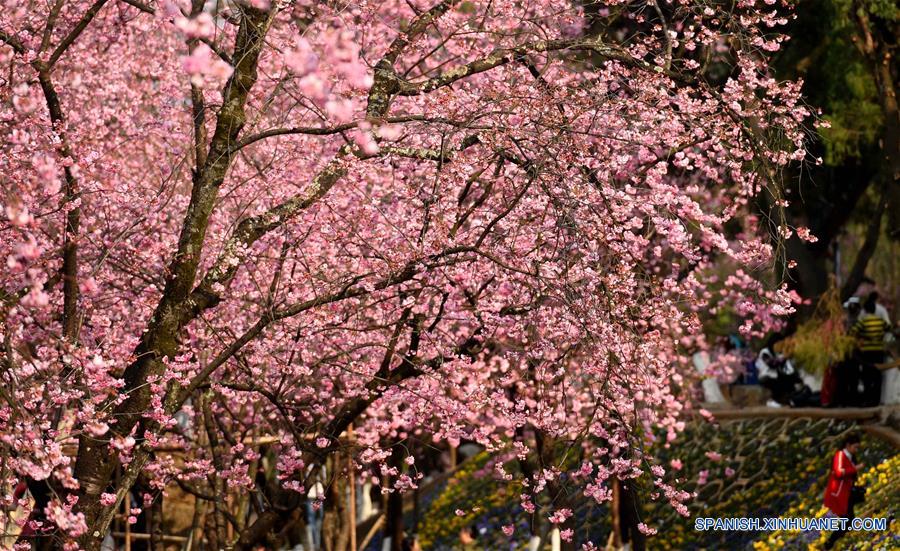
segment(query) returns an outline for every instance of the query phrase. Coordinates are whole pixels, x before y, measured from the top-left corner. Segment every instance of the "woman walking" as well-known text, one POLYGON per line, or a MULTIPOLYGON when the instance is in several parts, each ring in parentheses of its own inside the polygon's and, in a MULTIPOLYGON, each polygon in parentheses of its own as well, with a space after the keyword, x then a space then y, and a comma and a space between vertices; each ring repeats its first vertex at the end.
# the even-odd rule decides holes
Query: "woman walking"
MULTIPOLYGON (((852 432, 844 438, 841 449, 836 452, 833 458, 831 471, 824 495, 824 503, 836 517, 854 518, 854 508, 855 502, 853 489, 857 476, 858 469, 860 464, 857 458, 860 446, 860 436, 852 432)), ((839 538, 843 536, 845 530, 835 530, 825 544, 825 549, 831 549, 839 538)))

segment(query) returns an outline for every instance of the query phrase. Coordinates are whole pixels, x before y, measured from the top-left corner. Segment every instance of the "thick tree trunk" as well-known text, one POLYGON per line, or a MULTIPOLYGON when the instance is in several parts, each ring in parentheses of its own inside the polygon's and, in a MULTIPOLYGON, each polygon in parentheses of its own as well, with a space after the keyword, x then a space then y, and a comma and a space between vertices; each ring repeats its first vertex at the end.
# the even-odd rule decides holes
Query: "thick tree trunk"
POLYGON ((327 490, 324 506, 324 513, 322 527, 322 544, 325 551, 347 551, 349 540, 349 528, 347 524, 346 500, 345 491, 346 485, 340 469, 341 455, 336 453, 328 462, 328 471, 333 473, 332 481, 327 490))
POLYGON ((189 536, 190 546, 184 551, 197 551, 202 547, 204 531, 203 527, 205 523, 207 502, 201 499, 196 499, 195 502, 193 516, 189 536))
POLYGON ((274 530, 275 526, 281 522, 282 517, 276 511, 268 510, 262 513, 241 535, 235 548, 240 550, 251 549, 260 542, 265 540, 266 536, 274 530))
POLYGON ((864 241, 858 252, 853 265, 841 289, 841 300, 844 301, 851 297, 862 282, 869 263, 875 252, 880 236, 883 216, 887 206, 888 192, 884 189, 876 211, 869 223, 864 241))
MULTIPOLYGON (((241 24, 235 40, 234 57, 236 61, 233 75, 226 85, 206 163, 196 170, 190 203, 186 212, 177 251, 170 266, 166 287, 135 355, 138 359, 126 368, 124 375, 125 387, 121 392, 128 397, 114 409, 113 415, 117 420, 106 441, 98 441, 93 437, 81 437, 75 465, 75 477, 81 485, 77 508, 84 516, 89 530, 78 541, 85 551, 98 551, 112 519, 111 507, 103 507, 98 499, 106 491, 118 462, 115 454, 109 453, 108 439, 118 436, 127 436, 138 423, 146 425, 136 432, 140 437, 146 429, 153 430, 154 426, 143 423, 143 416, 149 406, 153 392, 148 380, 165 372, 164 357, 174 357, 178 350, 178 337, 185 324, 192 319, 193 310, 186 302, 194 286, 209 220, 218 192, 234 156, 232 148, 245 124, 245 105, 257 77, 257 63, 274 10, 267 12, 242 5, 241 24)), ((146 461, 148 451, 139 446, 135 448, 133 464, 139 469, 146 461)), ((120 497, 137 478, 137 472, 123 478, 125 488, 119 488, 120 497)), ((178 388, 170 388, 169 393, 178 393, 178 388)))
POLYGON ((798 318, 803 319, 809 316, 814 310, 818 297, 822 296, 829 288, 828 250, 819 243, 808 245, 795 236, 784 243, 787 259, 797 262, 796 266, 787 270, 786 277, 790 287, 799 293, 802 297, 812 299, 812 303, 808 305, 798 305, 798 318))

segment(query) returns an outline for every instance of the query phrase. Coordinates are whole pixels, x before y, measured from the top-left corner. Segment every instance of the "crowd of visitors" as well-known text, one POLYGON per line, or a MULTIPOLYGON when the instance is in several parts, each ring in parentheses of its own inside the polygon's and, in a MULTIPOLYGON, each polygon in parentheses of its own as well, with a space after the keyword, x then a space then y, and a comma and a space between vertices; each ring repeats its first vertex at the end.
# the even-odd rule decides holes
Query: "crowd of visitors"
POLYGON ((827 405, 840 406, 874 406, 880 403, 896 403, 896 368, 885 369, 888 365, 887 345, 894 338, 890 321, 887 311, 878 301, 878 294, 872 291, 861 304, 858 297, 853 297, 844 304, 848 316, 846 324, 848 333, 856 339, 857 347, 853 355, 832 367, 828 387, 827 405))
POLYGON ((772 407, 869 407, 881 405, 900 404, 900 371, 897 360, 892 357, 890 350, 895 339, 894 330, 887 308, 879 302, 879 294, 873 289, 862 296, 853 296, 844 303, 843 334, 851 338, 853 349, 841 359, 832 363, 822 373, 806 369, 792 358, 780 353, 778 344, 786 338, 782 333, 772 334, 755 354, 736 335, 720 339, 713 354, 703 352, 694 355, 694 364, 702 379, 702 392, 706 403, 725 403, 729 402, 720 385, 722 378, 710 373, 709 369, 714 360, 725 357, 736 358, 741 365, 729 388, 741 385, 758 385, 764 388, 768 397, 765 405, 772 407))

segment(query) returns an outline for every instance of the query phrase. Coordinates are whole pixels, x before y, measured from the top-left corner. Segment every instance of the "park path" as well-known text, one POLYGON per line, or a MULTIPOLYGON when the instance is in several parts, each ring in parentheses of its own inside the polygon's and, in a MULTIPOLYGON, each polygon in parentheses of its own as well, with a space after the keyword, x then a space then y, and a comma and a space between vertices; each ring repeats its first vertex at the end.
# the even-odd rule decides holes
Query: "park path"
POLYGON ((747 419, 799 419, 803 418, 814 419, 832 419, 856 422, 863 431, 888 443, 900 450, 900 433, 897 429, 900 425, 900 405, 885 406, 862 408, 816 408, 812 407, 800 408, 774 408, 762 406, 737 408, 729 407, 708 408, 714 418, 722 422, 747 419))

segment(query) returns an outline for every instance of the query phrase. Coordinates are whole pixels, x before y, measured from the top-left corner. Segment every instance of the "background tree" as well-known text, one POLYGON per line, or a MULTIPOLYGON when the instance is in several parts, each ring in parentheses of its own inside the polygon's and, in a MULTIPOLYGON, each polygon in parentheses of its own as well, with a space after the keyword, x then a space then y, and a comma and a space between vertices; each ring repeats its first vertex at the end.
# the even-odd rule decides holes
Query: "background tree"
POLYGON ((802 3, 787 31, 791 38, 775 63, 779 76, 803 79, 803 94, 809 104, 820 109, 827 126, 818 128, 813 153, 821 162, 792 172, 786 194, 790 203, 789 216, 799 224, 808 225, 818 241, 787 240, 788 255, 798 263, 791 272, 792 284, 804 298, 817 299, 827 289, 829 274, 835 272, 836 254, 842 233, 859 232, 859 241, 841 251, 844 261, 841 294, 845 300, 859 285, 883 235, 896 244, 900 198, 900 115, 897 108, 897 66, 896 59, 898 10, 895 3, 877 1, 816 0, 802 3))

